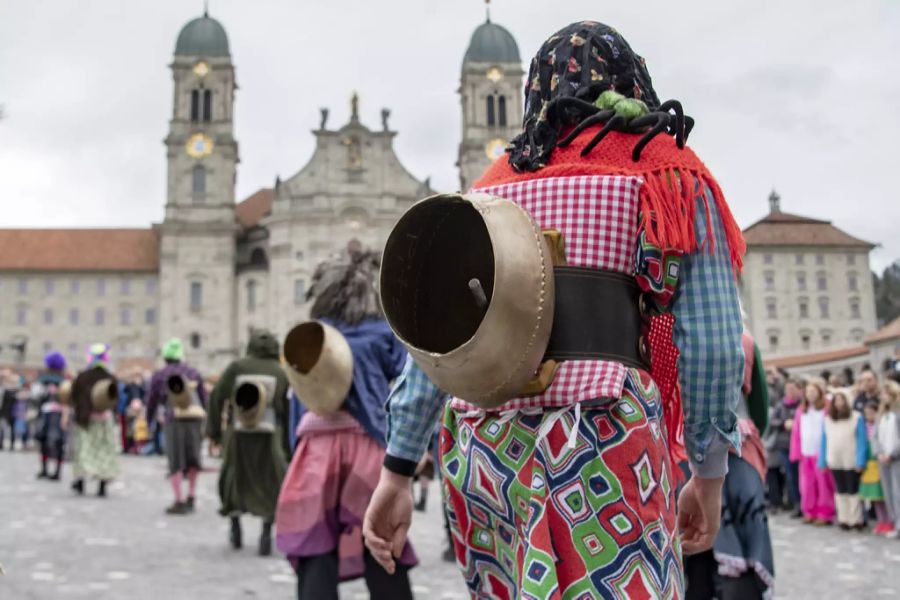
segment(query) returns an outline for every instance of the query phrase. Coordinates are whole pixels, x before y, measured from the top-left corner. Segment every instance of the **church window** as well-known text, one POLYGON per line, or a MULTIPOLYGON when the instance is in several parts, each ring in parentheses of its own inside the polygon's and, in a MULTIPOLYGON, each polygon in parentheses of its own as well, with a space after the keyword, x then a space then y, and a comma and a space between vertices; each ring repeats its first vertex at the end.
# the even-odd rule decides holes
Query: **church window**
POLYGON ((145 325, 154 325, 156 322, 156 309, 150 308, 145 310, 145 325))
POLYGON ((78 325, 79 321, 79 311, 76 307, 69 310, 69 321, 70 325, 78 325))
POLYGON ((201 336, 195 332, 190 335, 190 345, 192 349, 199 349, 201 345, 201 336))
POLYGON ((848 287, 850 291, 858 291, 858 279, 856 273, 848 273, 848 287))
POLYGON ((827 278, 825 272, 818 272, 817 275, 817 289, 821 291, 827 290, 827 278))
POLYGON ((257 303, 257 282, 254 280, 249 280, 246 285, 247 289, 247 308, 249 312, 255 311, 257 303))
POLYGON ((810 347, 811 337, 809 333, 803 332, 801 334, 801 345, 804 350, 808 350, 810 347))
POLYGON ((850 299, 850 314, 851 318, 857 319, 861 318, 860 303, 859 299, 850 299))
POLYGON ((127 278, 123 278, 120 283, 120 291, 122 295, 126 296, 130 295, 131 289, 131 281, 127 278))
POLYGON ((265 268, 268 266, 268 262, 265 250, 262 248, 257 247, 252 250, 250 258, 250 263, 252 266, 265 268))
POLYGON ((206 192, 206 169, 201 165, 194 165, 192 172, 192 191, 194 200, 197 201, 202 199, 206 192))
POLYGON ((190 311, 200 311, 202 307, 202 282, 191 282, 190 289, 190 311))
POLYGON ((508 126, 507 125, 506 97, 502 95, 498 97, 498 106, 499 126, 504 127, 508 126))
POLYGON ((97 308, 95 312, 95 325, 104 325, 105 321, 105 310, 102 308, 97 308))
POLYGON ((203 95, 203 121, 208 122, 212 120, 212 94, 211 90, 204 90, 203 95))
POLYGON ((52 295, 55 291, 55 279, 47 279, 45 282, 45 291, 47 295, 52 295))
POLYGON ((191 92, 190 111, 190 119, 192 122, 196 122, 200 120, 200 90, 194 90, 191 92))
POLYGON ((106 283, 105 279, 98 279, 97 282, 97 295, 99 296, 103 296, 105 295, 106 287, 106 283))
POLYGON ((777 312, 776 301, 772 298, 768 298, 765 302, 767 318, 772 319, 777 319, 777 312))
POLYGON ((808 301, 805 299, 799 299, 799 317, 803 319, 809 318, 808 301))
POLYGON ((495 126, 496 122, 495 115, 495 103, 493 95, 488 95, 486 99, 487 115, 487 126, 495 126))
POLYGON ((131 313, 130 308, 124 307, 120 309, 120 325, 126 326, 131 324, 131 313))
POLYGON ((53 322, 53 313, 52 309, 47 308, 49 309, 45 309, 44 314, 44 323, 47 324, 52 324, 53 322))
POLYGON ((779 338, 777 334, 770 334, 769 337, 769 346, 772 351, 776 350, 778 346, 779 342, 779 338))
POLYGON ((27 308, 21 306, 17 308, 17 325, 27 325, 27 308))
POLYGON ((78 294, 80 291, 80 280, 76 279, 72 279, 70 282, 70 293, 73 294, 78 294))
POLYGON ((21 296, 28 293, 28 280, 24 278, 20 278, 18 281, 18 292, 21 296))
POLYGON ((820 297, 818 300, 820 311, 820 317, 824 319, 830 318, 829 315, 829 302, 828 298, 824 297, 820 297))
POLYGON ((145 292, 148 294, 155 294, 157 291, 157 280, 151 277, 146 280, 145 285, 145 292))

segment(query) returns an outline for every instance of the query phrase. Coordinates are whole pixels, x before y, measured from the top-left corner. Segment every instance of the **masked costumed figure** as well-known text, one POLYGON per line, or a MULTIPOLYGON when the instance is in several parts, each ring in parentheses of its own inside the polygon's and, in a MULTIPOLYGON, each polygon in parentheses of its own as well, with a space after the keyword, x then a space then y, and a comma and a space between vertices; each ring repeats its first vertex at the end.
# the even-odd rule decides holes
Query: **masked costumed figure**
POLYGON ((40 443, 41 469, 37 477, 41 479, 46 478, 56 481, 60 479, 62 464, 64 460, 66 432, 68 425, 68 406, 71 393, 71 382, 66 381, 65 374, 66 360, 60 352, 51 352, 45 356, 45 370, 39 374, 31 390, 33 396, 37 398, 39 405, 39 415, 35 430, 35 439, 40 443), (48 473, 48 463, 51 459, 56 462, 56 467, 52 475, 48 473))
POLYGON ((684 142, 694 122, 676 101, 659 102, 644 62, 617 31, 598 22, 575 23, 550 36, 533 59, 526 84, 524 130, 467 194, 435 196, 413 206, 400 220, 387 241, 382 265, 381 294, 386 317, 413 357, 389 399, 389 437, 383 472, 364 522, 365 541, 375 557, 391 571, 413 509, 408 484, 442 408, 441 465, 457 559, 472 596, 516 598, 681 598, 684 592, 681 554, 711 548, 717 530, 729 449, 740 442, 736 413, 743 373, 742 328, 735 275, 740 267, 744 241, 714 177, 684 142), (677 526, 673 461, 686 450, 694 475, 680 496, 677 526))
POLYGON ((280 495, 276 521, 278 549, 286 554, 298 573, 298 598, 303 599, 336 599, 339 581, 364 576, 372 598, 412 599, 407 569, 417 562, 411 546, 407 543, 400 554, 398 569, 389 576, 363 548, 361 521, 378 479, 385 448, 386 415, 383 407, 389 393, 389 382, 399 376, 407 354, 382 317, 375 284, 379 261, 375 253, 352 249, 318 267, 308 294, 314 301, 311 312, 312 321, 298 325, 286 337, 283 355, 292 385, 305 410, 297 429, 297 446, 280 495))
POLYGON ((184 363, 184 348, 181 339, 173 338, 166 343, 161 352, 167 365, 155 373, 151 379, 150 392, 147 408, 147 415, 155 415, 159 405, 165 406, 165 446, 168 459, 169 478, 175 495, 174 504, 166 509, 167 514, 185 514, 194 510, 197 478, 202 467, 201 460, 203 433, 203 421, 206 414, 207 396, 203 379, 197 370, 184 363), (187 476, 189 487, 187 499, 182 496, 182 478, 187 476))
POLYGON ((207 436, 216 444, 223 443, 223 461, 219 479, 220 513, 231 518, 230 542, 236 550, 242 546, 241 514, 248 513, 262 518, 263 522, 258 551, 263 556, 271 554, 271 530, 278 494, 285 472, 290 449, 286 425, 288 414, 288 381, 279 363, 279 344, 269 331, 255 330, 249 340, 246 356, 231 363, 225 370, 211 393, 206 429, 207 436))
POLYGON ((75 480, 72 487, 78 494, 83 494, 86 477, 99 480, 98 496, 105 497, 107 483, 117 475, 119 470, 118 457, 120 442, 117 436, 113 414, 118 398, 118 383, 109 368, 109 346, 98 342, 90 347, 88 357, 88 367, 78 374, 72 385, 72 401, 74 408, 75 423, 73 442, 72 463, 75 480))
POLYGON ((728 457, 728 470, 723 489, 721 527, 712 550, 685 557, 688 600, 706 600, 713 597, 725 600, 772 598, 774 593, 774 559, 766 511, 765 480, 767 469, 766 452, 761 439, 761 432, 765 432, 768 420, 768 389, 765 370, 758 347, 749 332, 745 331, 742 338, 745 357, 744 381, 742 387, 743 396, 738 406, 738 425, 741 436, 741 451, 731 450, 728 457))

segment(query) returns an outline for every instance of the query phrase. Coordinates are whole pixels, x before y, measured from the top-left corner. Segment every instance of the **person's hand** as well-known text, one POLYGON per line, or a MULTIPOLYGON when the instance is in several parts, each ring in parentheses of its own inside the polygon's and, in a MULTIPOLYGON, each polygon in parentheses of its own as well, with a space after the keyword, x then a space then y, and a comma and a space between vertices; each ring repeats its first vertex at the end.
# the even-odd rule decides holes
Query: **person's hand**
POLYGON ((399 557, 405 545, 413 511, 413 502, 410 482, 410 478, 402 476, 382 468, 379 482, 372 496, 363 521, 363 532, 365 543, 373 557, 390 574, 395 573, 396 565, 394 559, 399 557))
POLYGON ((786 419, 784 423, 784 427, 786 431, 791 431, 793 427, 793 419, 786 419))
POLYGON ((890 457, 886 454, 883 453, 879 454, 878 459, 881 464, 888 464, 890 461, 890 457))
POLYGON ((678 502, 678 530, 681 536, 683 552, 687 555, 694 554, 707 550, 712 547, 719 529, 721 516, 721 497, 724 478, 702 479, 694 475, 685 485, 681 492, 678 502))
POLYGON ((862 467, 858 467, 856 470, 857 473, 861 474, 863 473, 865 469, 862 467))

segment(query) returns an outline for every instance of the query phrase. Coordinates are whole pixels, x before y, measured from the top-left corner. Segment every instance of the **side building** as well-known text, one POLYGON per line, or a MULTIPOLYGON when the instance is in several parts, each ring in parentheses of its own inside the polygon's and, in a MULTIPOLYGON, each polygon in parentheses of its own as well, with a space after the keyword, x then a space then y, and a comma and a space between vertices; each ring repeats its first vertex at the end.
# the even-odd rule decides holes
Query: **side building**
POLYGON ((769 199, 769 214, 743 231, 748 246, 741 283, 742 300, 749 326, 766 358, 779 358, 827 351, 838 358, 842 350, 861 347, 865 338, 876 330, 874 291, 868 253, 876 246, 842 231, 830 222, 782 212, 778 194, 773 191, 769 199))

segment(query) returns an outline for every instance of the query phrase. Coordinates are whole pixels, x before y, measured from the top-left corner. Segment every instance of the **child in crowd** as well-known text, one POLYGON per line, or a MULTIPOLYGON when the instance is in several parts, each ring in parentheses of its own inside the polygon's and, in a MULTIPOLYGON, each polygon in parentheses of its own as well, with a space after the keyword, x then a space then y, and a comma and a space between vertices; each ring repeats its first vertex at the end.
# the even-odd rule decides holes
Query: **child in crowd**
POLYGON ((869 445, 866 467, 862 474, 859 492, 860 499, 870 503, 876 517, 875 534, 884 534, 892 531, 894 527, 887 510, 881 483, 878 462, 873 446, 873 440, 877 424, 878 412, 878 403, 868 402, 864 409, 864 416, 866 424, 867 438, 869 445))
POLYGON ((857 529, 862 530, 864 526, 862 504, 859 496, 860 476, 867 462, 868 447, 865 420, 861 414, 853 410, 846 395, 842 392, 836 392, 833 397, 824 420, 824 433, 821 437, 821 447, 818 464, 819 468, 823 470, 827 467, 830 471, 834 481, 836 490, 835 500, 838 524, 842 530, 857 529))
POLYGON ((801 506, 804 522, 825 525, 831 524, 835 515, 834 481, 829 470, 818 468, 819 456, 822 446, 826 406, 824 381, 814 380, 807 384, 804 397, 798 409, 793 423, 790 456, 790 460, 799 462, 799 480, 801 496, 801 506))
POLYGON ((890 380, 884 386, 879 397, 879 414, 873 438, 873 451, 879 462, 880 474, 887 510, 894 525, 894 529, 885 532, 886 537, 897 538, 900 531, 900 385, 890 380))

